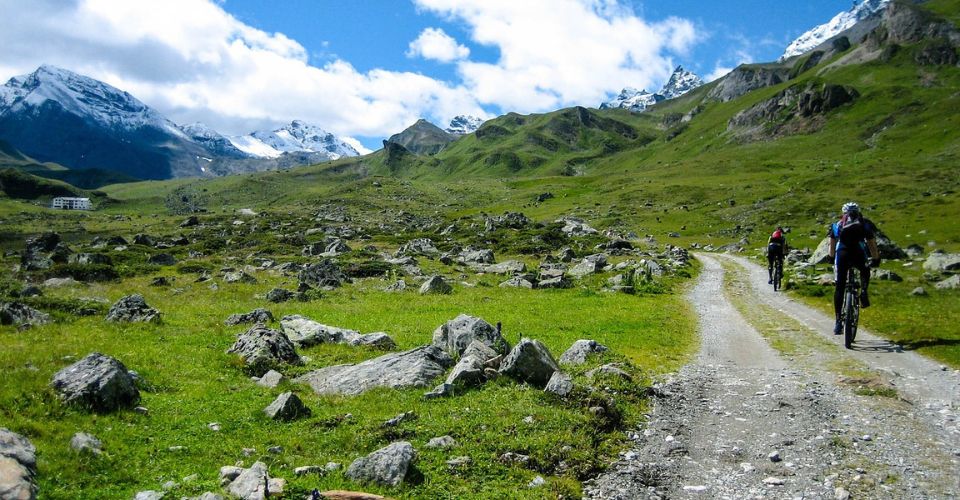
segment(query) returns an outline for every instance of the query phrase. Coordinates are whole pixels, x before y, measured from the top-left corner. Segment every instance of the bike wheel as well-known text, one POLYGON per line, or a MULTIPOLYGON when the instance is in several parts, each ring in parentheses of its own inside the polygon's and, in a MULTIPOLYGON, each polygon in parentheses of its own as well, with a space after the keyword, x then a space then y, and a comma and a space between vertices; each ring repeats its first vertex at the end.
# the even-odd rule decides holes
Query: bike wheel
POLYGON ((774 290, 777 291, 781 288, 782 276, 782 270, 778 267, 775 271, 773 283, 774 287, 774 290))
POLYGON ((855 309, 855 298, 853 293, 849 292, 845 294, 845 296, 842 313, 844 336, 844 344, 847 349, 851 349, 852 344, 854 340, 856 332, 856 325, 857 321, 855 309))

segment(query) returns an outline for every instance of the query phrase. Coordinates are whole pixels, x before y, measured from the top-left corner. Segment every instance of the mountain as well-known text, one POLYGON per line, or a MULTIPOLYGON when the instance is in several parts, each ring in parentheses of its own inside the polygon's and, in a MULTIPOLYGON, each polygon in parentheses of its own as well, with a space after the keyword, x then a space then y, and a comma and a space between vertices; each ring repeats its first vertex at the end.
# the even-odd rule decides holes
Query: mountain
POLYGON ((414 124, 403 131, 390 137, 385 143, 397 144, 414 153, 422 155, 432 155, 441 151, 458 138, 458 136, 445 131, 426 120, 420 119, 414 124))
POLYGON ((193 141, 201 145, 209 152, 217 157, 238 158, 246 158, 259 156, 242 150, 233 144, 230 139, 209 127, 199 122, 193 124, 180 126, 181 131, 185 134, 193 141))
POLYGON ((468 115, 459 115, 452 119, 445 132, 456 135, 465 135, 474 132, 483 124, 484 120, 480 118, 468 115))
POLYGON ((888 4, 890 0, 863 0, 859 3, 854 5, 849 11, 841 12, 829 21, 808 31, 789 44, 781 58, 783 60, 807 52, 852 27, 859 22, 872 16, 883 9, 888 4))
POLYGON ((323 156, 328 160, 333 160, 344 157, 361 155, 355 148, 335 135, 324 130, 318 126, 307 124, 299 120, 294 120, 289 124, 277 129, 254 132, 245 136, 236 136, 228 138, 233 146, 249 155, 262 158, 276 158, 285 153, 321 153, 315 157, 323 156))
POLYGON ((0 137, 25 154, 41 162, 52 161, 73 169, 103 168, 146 179, 162 179, 176 177, 205 175, 206 161, 201 159, 211 154, 194 142, 173 123, 129 94, 104 83, 63 69, 44 65, 31 74, 10 79, 0 90, 0 137))
POLYGON ((600 105, 600 109, 628 109, 633 112, 643 112, 649 107, 662 101, 679 97, 703 85, 702 79, 694 73, 685 70, 682 66, 678 66, 671 75, 667 83, 656 93, 651 94, 645 90, 639 90, 629 87, 624 88, 616 98, 600 105))

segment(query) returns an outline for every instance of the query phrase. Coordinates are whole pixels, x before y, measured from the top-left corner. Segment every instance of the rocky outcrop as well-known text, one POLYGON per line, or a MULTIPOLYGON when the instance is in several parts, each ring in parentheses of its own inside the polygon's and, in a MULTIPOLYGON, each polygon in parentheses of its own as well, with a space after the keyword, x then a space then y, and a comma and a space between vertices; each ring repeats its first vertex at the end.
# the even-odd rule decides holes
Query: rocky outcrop
POLYGON ((890 2, 883 16, 883 41, 898 44, 909 44, 923 41, 940 39, 948 41, 954 47, 960 46, 960 31, 951 23, 933 17, 930 12, 919 8, 906 2, 890 2))
POLYGON ((136 404, 140 399, 140 394, 128 370, 120 361, 100 353, 94 352, 77 362, 61 370, 54 375, 51 385, 66 404, 78 406, 97 412, 108 412, 136 404))
POLYGON ((32 443, 26 438, 5 428, 0 428, 0 498, 15 500, 33 500, 39 491, 34 481, 36 473, 36 450, 32 443))
POLYGON ((821 85, 808 84, 791 86, 770 98, 740 112, 730 119, 727 130, 732 132, 742 140, 753 140, 795 133, 816 131, 823 123, 813 119, 841 106, 852 102, 859 97, 859 93, 851 87, 829 84, 821 85))
POLYGON ((292 364, 297 365, 302 363, 293 343, 283 332, 267 328, 262 325, 256 325, 250 329, 238 335, 236 341, 226 353, 237 354, 242 358, 247 371, 253 375, 260 376, 272 369, 277 368, 285 364, 292 364))
POLYGON ((142 295, 138 294, 134 294, 122 298, 111 307, 106 317, 106 321, 117 322, 150 322, 155 323, 160 322, 161 318, 159 311, 147 305, 142 295))
POLYGON ((52 322, 50 315, 37 310, 18 302, 13 303, 0 303, 0 325, 15 325, 21 327, 40 325, 52 322))
POLYGON ((26 271, 43 270, 52 267, 54 263, 64 263, 68 261, 71 252, 66 246, 62 244, 60 235, 52 232, 48 232, 26 240, 26 247, 24 251, 21 255, 21 263, 22 269, 26 271))
POLYGON ((363 483, 371 483, 383 486, 396 486, 402 483, 410 470, 413 463, 418 455, 410 442, 402 441, 393 443, 366 456, 357 459, 347 468, 346 475, 351 480, 363 483))
POLYGON ((740 65, 724 77, 720 81, 708 94, 707 98, 727 102, 754 90, 779 84, 788 80, 790 76, 790 69, 784 66, 776 65, 740 65))
POLYGON ((460 315, 438 327, 433 333, 432 345, 444 350, 450 355, 456 357, 462 355, 467 348, 472 342, 477 341, 487 346, 497 353, 505 353, 508 347, 506 342, 497 328, 480 318, 464 314, 460 315))
POLYGON ((408 351, 388 354, 353 365, 338 365, 322 368, 306 374, 295 380, 301 383, 308 383, 317 394, 336 394, 355 395, 376 387, 404 388, 409 387, 427 387, 436 378, 443 375, 446 370, 454 364, 452 358, 441 349, 433 346, 424 346, 408 351))

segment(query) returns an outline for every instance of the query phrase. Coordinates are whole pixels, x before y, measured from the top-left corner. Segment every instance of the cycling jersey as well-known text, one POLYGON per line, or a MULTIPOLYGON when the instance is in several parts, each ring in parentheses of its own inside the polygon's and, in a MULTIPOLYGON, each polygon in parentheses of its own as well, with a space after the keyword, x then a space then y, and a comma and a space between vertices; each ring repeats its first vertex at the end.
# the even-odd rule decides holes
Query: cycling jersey
POLYGON ((837 241, 835 251, 839 253, 841 250, 859 248, 866 254, 867 250, 866 241, 875 238, 876 227, 870 220, 863 217, 854 219, 844 216, 841 220, 830 225, 827 236, 837 241))

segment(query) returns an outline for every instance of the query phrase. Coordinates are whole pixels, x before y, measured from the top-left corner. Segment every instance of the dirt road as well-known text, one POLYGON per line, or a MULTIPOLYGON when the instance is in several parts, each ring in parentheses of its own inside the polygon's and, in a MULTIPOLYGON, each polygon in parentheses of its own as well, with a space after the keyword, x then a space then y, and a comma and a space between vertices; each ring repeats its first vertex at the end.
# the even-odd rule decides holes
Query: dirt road
POLYGON ((859 334, 855 350, 846 350, 832 334, 833 319, 769 288, 765 269, 736 256, 698 254, 704 269, 689 297, 700 319, 701 348, 696 360, 660 387, 653 415, 635 437, 635 445, 603 475, 585 485, 585 498, 958 498, 960 490, 960 374, 864 332, 859 334), (864 375, 862 382, 848 374, 864 375), (749 322, 739 310, 749 313, 749 322))

